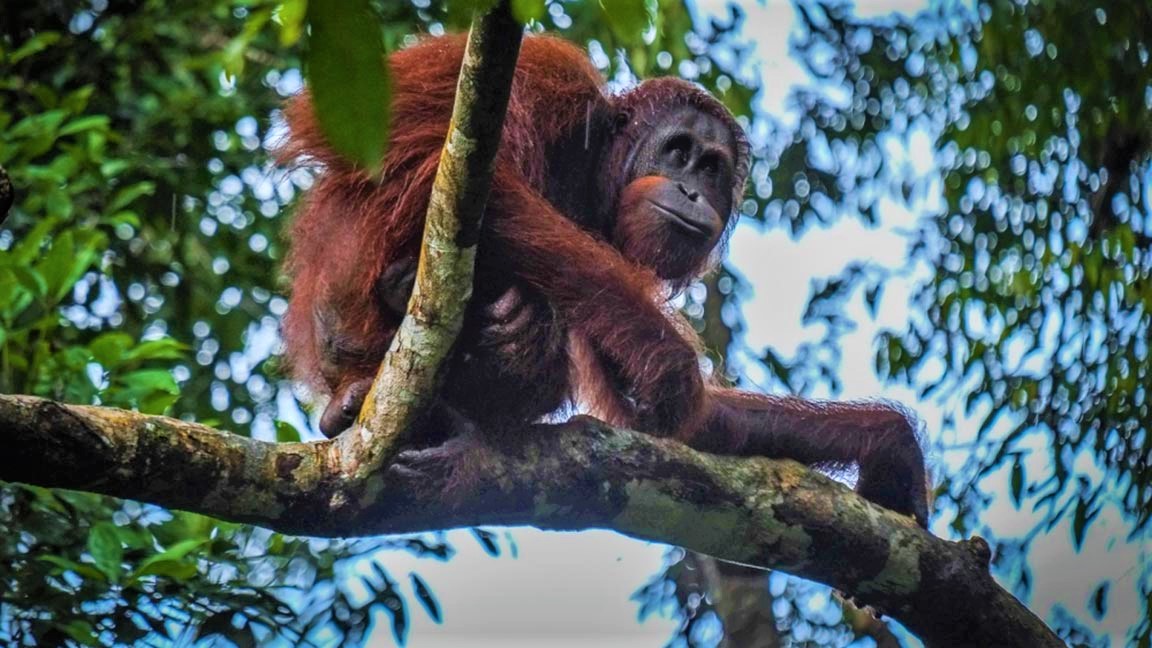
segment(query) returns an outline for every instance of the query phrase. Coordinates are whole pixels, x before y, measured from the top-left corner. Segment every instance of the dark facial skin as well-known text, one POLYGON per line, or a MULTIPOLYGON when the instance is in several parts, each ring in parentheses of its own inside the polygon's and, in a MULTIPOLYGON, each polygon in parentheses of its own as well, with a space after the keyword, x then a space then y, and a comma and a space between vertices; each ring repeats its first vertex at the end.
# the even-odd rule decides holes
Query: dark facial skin
POLYGON ((729 126, 717 118, 692 107, 685 107, 662 121, 649 135, 639 142, 631 161, 631 178, 638 178, 649 175, 658 175, 681 184, 686 198, 696 193, 701 200, 691 199, 686 204, 690 210, 709 206, 726 221, 732 210, 733 162, 734 141, 729 126))
POLYGON ((614 242, 626 256, 652 268, 662 277, 672 279, 690 276, 704 264, 722 236, 733 209, 732 200, 735 143, 729 126, 715 117, 692 107, 686 107, 661 120, 637 145, 629 159, 631 180, 622 193, 613 234, 614 242))

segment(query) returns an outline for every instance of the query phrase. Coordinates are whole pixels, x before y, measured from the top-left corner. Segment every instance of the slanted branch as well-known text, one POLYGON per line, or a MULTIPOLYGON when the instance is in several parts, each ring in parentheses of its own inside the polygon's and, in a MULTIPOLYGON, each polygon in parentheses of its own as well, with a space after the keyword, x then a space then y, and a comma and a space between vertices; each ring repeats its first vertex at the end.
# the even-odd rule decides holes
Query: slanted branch
POLYGON ((462 327, 465 308, 471 296, 477 243, 491 182, 492 166, 498 148, 524 28, 513 18, 508 1, 501 1, 489 12, 478 14, 472 24, 460 72, 452 118, 443 147, 429 203, 416 280, 407 313, 391 343, 354 427, 336 438, 346 469, 364 478, 377 474, 395 455, 409 430, 440 384, 440 369, 462 327))
MULTIPOLYGON (((521 34, 504 1, 474 22, 459 86, 455 110, 430 205, 418 276, 408 315, 383 363, 359 423, 335 440, 311 443, 268 443, 179 420, 101 407, 66 405, 28 396, 0 396, 0 480, 102 493, 259 525, 281 532, 333 537, 414 532, 473 525, 530 525, 553 530, 612 529, 634 537, 678 545, 730 561, 783 570, 832 585, 893 615, 932 646, 1063 646, 1037 617, 993 581, 988 571, 989 551, 982 539, 953 543, 931 536, 904 517, 871 504, 839 484, 792 461, 729 458, 700 453, 678 443, 611 427, 588 417, 481 440, 451 440, 439 448, 400 453, 405 432, 437 386, 439 368, 457 334, 470 290, 476 242, 521 34), (451 466, 469 465, 468 489, 455 488, 451 466)), ((0 181, 0 204, 11 193, 0 181)))

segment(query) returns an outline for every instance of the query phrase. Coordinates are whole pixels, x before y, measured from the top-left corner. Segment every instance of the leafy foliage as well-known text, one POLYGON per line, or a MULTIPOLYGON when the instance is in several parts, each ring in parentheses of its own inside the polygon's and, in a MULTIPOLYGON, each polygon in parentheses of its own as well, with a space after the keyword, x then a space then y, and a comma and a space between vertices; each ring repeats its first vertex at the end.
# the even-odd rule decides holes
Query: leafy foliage
MULTIPOLYGON (((1026 593, 1031 579, 1024 560, 1032 537, 1065 523, 1078 547, 1107 506, 1123 510, 1133 538, 1147 538, 1152 509, 1148 399, 1152 101, 1149 68, 1152 17, 1146 3, 989 0, 972 7, 947 2, 913 17, 858 18, 845 3, 799 0, 792 49, 814 82, 794 92, 795 128, 752 111, 760 80, 747 73, 738 7, 723 22, 696 24, 685 2, 516 1, 513 10, 533 29, 554 29, 588 46, 595 62, 615 82, 670 72, 699 81, 760 134, 746 215, 797 234, 847 216, 878 225, 892 206, 925 215, 910 236, 908 277, 919 286, 912 303, 923 316, 878 340, 877 367, 886 376, 959 408, 979 431, 962 442, 967 464, 943 476, 939 499, 957 533, 969 533, 992 496, 988 480, 1001 474, 1012 503, 1043 513, 1042 523, 1024 539, 999 538, 998 565, 1026 593)), ((0 163, 12 174, 19 200, 0 235, 0 390, 167 413, 283 441, 310 436, 305 414, 275 370, 276 322, 286 303, 271 275, 283 254, 281 213, 310 178, 305 170, 267 166, 278 102, 301 85, 297 50, 311 52, 312 79, 331 82, 331 120, 350 157, 371 168, 386 137, 386 68, 371 62, 422 33, 463 24, 482 2, 371 2, 360 7, 373 16, 326 32, 323 16, 345 21, 344 4, 297 0, 102 3, 14 1, 0 12, 0 163), (341 66, 340 46, 362 63, 341 66), (372 69, 367 85, 354 76, 372 69)), ((403 549, 444 558, 452 552, 438 537, 324 544, 94 496, 9 486, 0 489, 0 527, 18 530, 0 538, 0 642, 93 645, 156 637, 225 638, 239 645, 306 638, 322 629, 348 643, 360 641, 374 611, 388 618, 395 641, 404 641, 414 613, 441 619, 441 605, 422 578, 391 574, 378 562, 380 550, 403 549), (364 598, 349 592, 347 568, 363 560, 364 598)), ((823 382, 837 388, 837 344, 854 323, 843 306, 856 293, 875 315, 893 271, 862 262, 814 285, 805 321, 825 324, 826 338, 787 359, 770 348, 760 356, 768 371, 797 392, 823 382)), ((719 368, 741 329, 739 320, 721 315, 743 290, 739 276, 727 270, 690 289, 685 309, 708 340, 719 368)), ((686 619, 681 640, 707 642, 709 602, 656 580, 644 591, 653 610, 674 601, 686 619)), ((1068 640, 1088 644, 1094 638, 1073 616, 1060 609, 1056 617, 1068 640)), ((1105 615, 1116 588, 1101 582, 1087 603, 1090 615, 1105 615)), ((476 533, 489 552, 500 551, 494 535, 476 533)), ((1133 636, 1147 646, 1152 628, 1147 622, 1133 636)))
MULTIPOLYGON (((975 435, 958 438, 967 463, 945 478, 938 491, 957 533, 969 533, 993 495, 985 490, 988 479, 1003 474, 1011 501, 1040 514, 1041 522, 1022 541, 1001 542, 1000 565, 1026 593, 1031 579, 1023 559, 1032 538, 1066 522, 1077 548, 1103 509, 1116 506, 1128 519, 1130 538, 1146 538, 1152 511, 1148 393, 1150 319, 1148 201, 1152 179, 1152 91, 1149 56, 1152 45, 1152 13, 1146 3, 989 0, 974 7, 944 4, 911 18, 859 19, 841 3, 801 2, 795 53, 820 86, 793 96, 802 115, 792 140, 775 153, 765 217, 798 230, 848 214, 875 223, 885 203, 926 214, 910 237, 908 271, 918 285, 912 304, 919 316, 906 331, 888 331, 878 340, 877 367, 883 375, 913 386, 974 422, 975 435), (927 171, 910 158, 926 154, 932 158, 927 171)), ((834 326, 850 293, 879 291, 891 275, 885 270, 857 264, 813 294, 808 313, 834 326)), ((1146 623, 1136 634, 1147 645, 1150 627, 1146 623)))
MULTIPOLYGON (((267 272, 280 256, 278 215, 295 190, 287 172, 259 168, 270 115, 282 96, 298 87, 290 54, 279 50, 266 24, 275 5, 112 3, 100 10, 84 2, 47 4, 15 2, 0 17, 0 161, 10 172, 19 197, 0 240, 0 391, 182 415, 216 423, 223 412, 243 430, 259 418, 271 427, 278 379, 268 368, 277 312, 284 307, 267 272)), ((0 643, 7 645, 121 645, 155 637, 225 637, 238 645, 255 645, 277 634, 296 643, 321 629, 354 644, 367 628, 373 600, 386 606, 395 592, 353 600, 344 584, 341 564, 394 547, 444 557, 451 551, 439 538, 333 544, 287 537, 195 516, 80 494, 4 485, 0 490, 0 526, 9 530, 0 541, 0 643)))
POLYGON ((390 106, 391 80, 381 36, 367 2, 353 3, 331 0, 309 0, 308 19, 312 30, 309 45, 307 67, 316 114, 328 140, 336 150, 364 168, 375 171, 382 161, 390 123, 390 106))

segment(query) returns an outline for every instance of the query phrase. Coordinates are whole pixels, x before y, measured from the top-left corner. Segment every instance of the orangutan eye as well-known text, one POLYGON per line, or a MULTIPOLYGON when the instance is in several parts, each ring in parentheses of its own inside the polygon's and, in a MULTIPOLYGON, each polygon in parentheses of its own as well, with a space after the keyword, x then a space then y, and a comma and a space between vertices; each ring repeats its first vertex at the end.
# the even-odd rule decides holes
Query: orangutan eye
POLYGON ((687 165, 690 159, 692 142, 688 135, 678 135, 669 139, 664 146, 664 153, 665 157, 675 163, 679 168, 687 165))
POLYGON ((719 173, 720 169, 720 161, 717 155, 711 154, 706 154, 701 157, 698 163, 699 169, 710 175, 715 175, 719 173))

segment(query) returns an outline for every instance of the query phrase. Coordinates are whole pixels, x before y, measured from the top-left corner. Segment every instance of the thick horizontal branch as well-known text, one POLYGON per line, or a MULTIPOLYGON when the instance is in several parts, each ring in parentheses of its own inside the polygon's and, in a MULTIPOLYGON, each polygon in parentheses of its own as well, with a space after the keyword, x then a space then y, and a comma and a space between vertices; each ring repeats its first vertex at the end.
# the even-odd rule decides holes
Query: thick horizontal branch
POLYGON ((1043 623, 989 577, 987 545, 980 539, 955 544, 926 534, 908 519, 868 503, 838 483, 790 461, 720 457, 697 452, 675 442, 610 427, 587 417, 504 436, 495 444, 462 437, 437 448, 401 453, 393 465, 369 477, 346 463, 338 441, 278 444, 258 441, 188 422, 107 408, 63 405, 32 397, 0 395, 0 480, 97 492, 264 526, 278 531, 321 536, 347 536, 414 532, 473 525, 530 525, 550 530, 612 529, 634 537, 678 545, 727 560, 786 571, 832 585, 896 617, 931 646, 1062 646, 1043 623))

